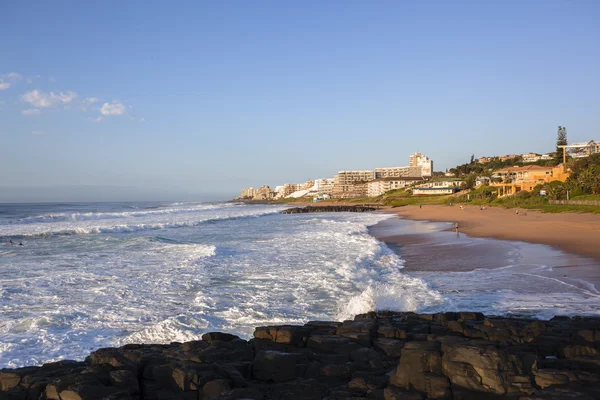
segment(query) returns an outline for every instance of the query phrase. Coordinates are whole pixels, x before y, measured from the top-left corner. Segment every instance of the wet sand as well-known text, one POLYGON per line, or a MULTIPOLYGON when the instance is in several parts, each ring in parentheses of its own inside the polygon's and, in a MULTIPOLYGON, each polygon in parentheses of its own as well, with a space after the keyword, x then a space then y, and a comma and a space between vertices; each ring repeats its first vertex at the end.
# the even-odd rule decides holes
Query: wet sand
POLYGON ((561 213, 551 214, 528 210, 519 210, 518 215, 515 209, 488 208, 484 210, 473 206, 464 206, 464 210, 458 206, 408 206, 396 208, 388 207, 381 211, 392 213, 413 220, 424 220, 440 222, 459 222, 459 231, 473 237, 485 237, 550 245, 565 251, 585 256, 600 262, 600 215, 594 214, 561 213))
POLYGON ((463 272, 481 269, 494 269, 514 265, 518 266, 515 272, 527 270, 532 265, 543 265, 548 267, 537 274, 583 288, 590 283, 600 290, 600 263, 595 259, 563 250, 543 244, 538 244, 517 240, 506 240, 491 238, 480 238, 465 234, 468 229, 463 229, 465 219, 459 220, 460 233, 456 234, 452 228, 454 223, 411 220, 393 217, 369 228, 372 235, 385 243, 405 260, 405 269, 406 273, 463 272))

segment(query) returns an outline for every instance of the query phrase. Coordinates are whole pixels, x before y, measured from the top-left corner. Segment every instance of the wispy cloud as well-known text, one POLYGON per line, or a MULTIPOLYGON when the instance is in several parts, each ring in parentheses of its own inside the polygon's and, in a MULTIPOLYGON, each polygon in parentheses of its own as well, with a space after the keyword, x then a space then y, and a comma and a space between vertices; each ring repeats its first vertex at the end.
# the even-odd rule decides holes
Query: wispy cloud
POLYGON ((25 109, 27 110, 22 110, 21 113, 23 115, 29 116, 32 115, 38 115, 40 114, 40 110, 38 109, 25 109))
POLYGON ((124 115, 126 111, 125 106, 119 102, 118 101, 114 101, 111 103, 104 103, 102 106, 100 111, 102 115, 106 116, 119 115, 124 115))
POLYGON ((41 130, 36 130, 32 131, 32 134, 36 135, 40 135, 43 134, 43 131, 41 130))
POLYGON ((11 87, 14 83, 23 78, 20 74, 13 72, 9 73, 0 75, 0 90, 5 90, 11 87))
POLYGON ((41 92, 36 89, 26 93, 20 97, 22 100, 31 104, 36 107, 41 108, 54 107, 60 105, 65 105, 70 103, 77 97, 76 93, 72 91, 55 93, 54 92, 46 93, 41 92))

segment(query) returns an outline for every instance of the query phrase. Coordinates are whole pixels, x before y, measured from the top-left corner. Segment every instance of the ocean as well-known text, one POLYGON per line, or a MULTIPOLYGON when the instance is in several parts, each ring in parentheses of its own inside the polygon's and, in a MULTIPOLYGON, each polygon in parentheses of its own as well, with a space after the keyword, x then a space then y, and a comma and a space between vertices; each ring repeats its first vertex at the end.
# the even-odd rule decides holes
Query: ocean
POLYGON ((227 331, 248 339, 256 326, 275 324, 300 324, 312 320, 343 320, 374 309, 427 312, 470 310, 497 315, 518 315, 545 318, 555 315, 600 314, 600 294, 591 283, 551 275, 552 263, 567 255, 546 246, 454 236, 444 224, 408 221, 382 213, 279 214, 287 206, 247 205, 240 203, 93 203, 87 204, 0 204, 0 368, 40 364, 61 359, 82 359, 94 349, 134 343, 161 343, 195 340, 208 331, 227 331), (432 240, 396 249, 371 235, 378 227, 409 236, 417 231, 432 240), (451 263, 486 263, 485 268, 453 268, 451 263), (448 260, 443 268, 435 268, 441 260, 448 260))

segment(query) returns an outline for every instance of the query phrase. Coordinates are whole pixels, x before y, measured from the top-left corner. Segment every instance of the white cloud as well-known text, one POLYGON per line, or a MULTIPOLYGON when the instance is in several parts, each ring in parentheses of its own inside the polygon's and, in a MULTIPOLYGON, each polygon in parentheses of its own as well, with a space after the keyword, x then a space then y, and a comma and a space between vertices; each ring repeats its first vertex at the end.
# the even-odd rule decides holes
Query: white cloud
POLYGON ((113 103, 104 103, 102 106, 100 111, 102 115, 121 115, 125 114, 125 106, 119 102, 117 101, 113 101, 113 103))
POLYGON ((88 97, 90 98, 85 99, 85 102, 91 104, 101 101, 99 98, 92 97, 88 97))
POLYGON ((53 107, 59 105, 69 104, 77 97, 76 93, 71 91, 65 92, 53 93, 55 92, 45 93, 41 92, 37 90, 33 90, 28 92, 21 96, 22 100, 31 104, 36 107, 43 108, 49 107, 53 107))
POLYGON ((103 120, 103 117, 101 116, 99 117, 98 117, 94 119, 93 118, 93 122, 99 122, 103 120))
POLYGON ((12 72, 10 73, 0 75, 0 90, 5 90, 11 87, 13 83, 14 83, 18 80, 22 79, 21 75, 17 73, 12 72))
POLYGON ((39 130, 36 130, 32 131, 32 134, 36 135, 40 135, 43 134, 43 131, 39 130))
POLYGON ((40 110, 38 109, 25 109, 27 110, 22 110, 21 113, 23 115, 38 115, 40 114, 40 110))
POLYGON ((20 74, 12 72, 13 73, 9 73, 2 75, 2 77, 7 79, 12 80, 12 81, 21 79, 22 77, 20 74))

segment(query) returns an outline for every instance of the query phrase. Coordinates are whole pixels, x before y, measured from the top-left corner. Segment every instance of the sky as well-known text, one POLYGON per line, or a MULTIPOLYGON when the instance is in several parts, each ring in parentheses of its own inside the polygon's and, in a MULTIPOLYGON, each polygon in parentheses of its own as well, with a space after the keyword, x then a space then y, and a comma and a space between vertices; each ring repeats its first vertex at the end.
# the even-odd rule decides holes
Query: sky
POLYGON ((407 165, 409 155, 418 150, 433 159, 435 171, 468 162, 473 153, 476 157, 516 153, 553 151, 558 125, 567 127, 569 141, 600 140, 600 6, 597 0, 455 1, 235 1, 38 1, 0 1, 0 192, 0 201, 212 200, 232 198, 242 187, 293 183, 331 176, 338 171, 407 165))

